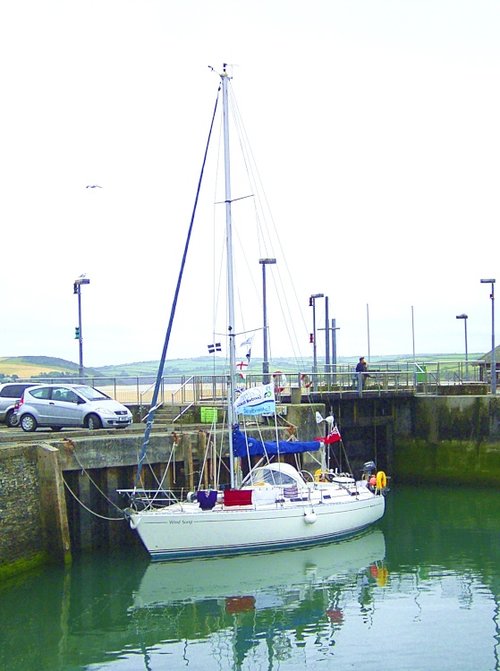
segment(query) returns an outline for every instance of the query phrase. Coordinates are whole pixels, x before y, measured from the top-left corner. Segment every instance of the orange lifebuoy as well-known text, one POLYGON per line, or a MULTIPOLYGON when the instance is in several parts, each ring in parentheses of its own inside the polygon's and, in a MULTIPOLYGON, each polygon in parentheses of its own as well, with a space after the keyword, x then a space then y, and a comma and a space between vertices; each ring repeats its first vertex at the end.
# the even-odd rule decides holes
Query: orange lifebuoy
POLYGON ((387 477, 384 471, 378 471, 376 475, 376 486, 378 490, 382 490, 386 488, 387 484, 387 477))
POLYGON ((385 587, 388 581, 389 573, 388 569, 385 567, 380 567, 376 579, 377 584, 381 587, 385 587))

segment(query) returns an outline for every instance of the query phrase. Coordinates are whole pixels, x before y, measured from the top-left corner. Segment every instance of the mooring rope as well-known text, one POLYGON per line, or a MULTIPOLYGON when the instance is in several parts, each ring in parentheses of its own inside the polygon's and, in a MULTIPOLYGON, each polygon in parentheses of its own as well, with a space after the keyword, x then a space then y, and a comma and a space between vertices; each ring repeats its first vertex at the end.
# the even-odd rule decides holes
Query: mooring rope
POLYGON ((120 521, 125 519, 122 509, 112 501, 93 479, 78 457, 75 450, 76 445, 73 440, 65 439, 64 444, 70 448, 72 455, 82 471, 97 490, 107 502, 122 514, 122 516, 118 518, 112 518, 104 516, 92 510, 82 502, 72 490, 66 481, 63 476, 63 481, 65 486, 74 498, 85 510, 99 518, 109 521, 120 521))
MULTIPOLYGON (((93 515, 101 519, 108 521, 124 521, 125 517, 124 516, 117 518, 112 518, 104 516, 92 510, 81 501, 72 490, 68 484, 63 478, 64 485, 77 502, 88 512, 93 515)), ((117 506, 115 506, 119 510, 121 509, 117 506)))

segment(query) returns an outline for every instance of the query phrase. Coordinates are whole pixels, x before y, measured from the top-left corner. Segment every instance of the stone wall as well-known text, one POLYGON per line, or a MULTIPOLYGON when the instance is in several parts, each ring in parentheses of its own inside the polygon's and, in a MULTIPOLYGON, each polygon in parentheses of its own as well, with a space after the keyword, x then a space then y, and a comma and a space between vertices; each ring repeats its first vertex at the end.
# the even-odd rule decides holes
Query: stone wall
POLYGON ((19 562, 29 565, 42 561, 45 555, 43 534, 41 522, 40 497, 40 488, 36 450, 31 446, 23 446, 5 447, 1 446, 0 451, 0 564, 19 562))
POLYGON ((62 477, 59 459, 59 450, 44 443, 37 445, 31 444, 0 447, 0 577, 50 561, 70 561, 69 535, 62 477))

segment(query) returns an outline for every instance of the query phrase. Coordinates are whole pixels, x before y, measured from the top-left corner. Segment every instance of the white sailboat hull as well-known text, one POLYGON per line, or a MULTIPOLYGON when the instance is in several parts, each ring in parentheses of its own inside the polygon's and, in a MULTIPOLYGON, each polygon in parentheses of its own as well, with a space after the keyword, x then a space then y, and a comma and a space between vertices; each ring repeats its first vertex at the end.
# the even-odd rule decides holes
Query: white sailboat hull
POLYGON ((248 506, 226 507, 218 505, 212 510, 202 511, 197 503, 176 504, 167 508, 130 512, 130 524, 136 530, 153 560, 163 560, 193 557, 202 557, 274 550, 311 545, 354 534, 378 521, 384 515, 385 497, 374 494, 363 486, 358 496, 347 494, 333 497, 335 501, 325 501, 321 496, 304 501, 285 502, 248 506))

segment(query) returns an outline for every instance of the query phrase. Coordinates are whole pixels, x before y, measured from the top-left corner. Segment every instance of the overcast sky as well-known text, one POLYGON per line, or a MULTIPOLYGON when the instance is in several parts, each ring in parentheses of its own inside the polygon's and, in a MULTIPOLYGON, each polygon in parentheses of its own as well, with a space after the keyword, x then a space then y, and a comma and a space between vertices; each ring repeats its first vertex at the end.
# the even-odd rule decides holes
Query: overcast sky
MULTIPOLYGON (((82 290, 86 366, 159 359, 218 81, 208 67, 232 63, 233 85, 272 214, 295 278, 302 312, 292 318, 312 330, 308 295, 319 292, 329 296, 330 316, 338 319, 338 356, 412 353, 414 335, 416 353, 464 352, 464 325, 455 315, 468 313, 468 352, 486 352, 491 348, 491 300, 479 278, 499 277, 500 93, 500 3, 496 0, 226 0, 16 0, 0 8, 0 215, 2 226, 0 265, 0 303, 3 317, 0 356, 47 355, 78 361, 76 300, 72 281, 85 272, 92 282, 82 290)), ((174 329, 170 357, 205 355, 209 331, 200 315, 195 326, 174 329)), ((183 320, 208 301, 202 254, 196 263, 198 296, 182 304, 183 320)), ((273 355, 288 354, 288 349, 274 338, 273 355)), ((306 333, 302 334, 303 355, 312 354, 306 333)), ((317 301, 317 318, 321 325, 324 302, 317 301)), ((278 316, 270 312, 270 331, 278 316)))

